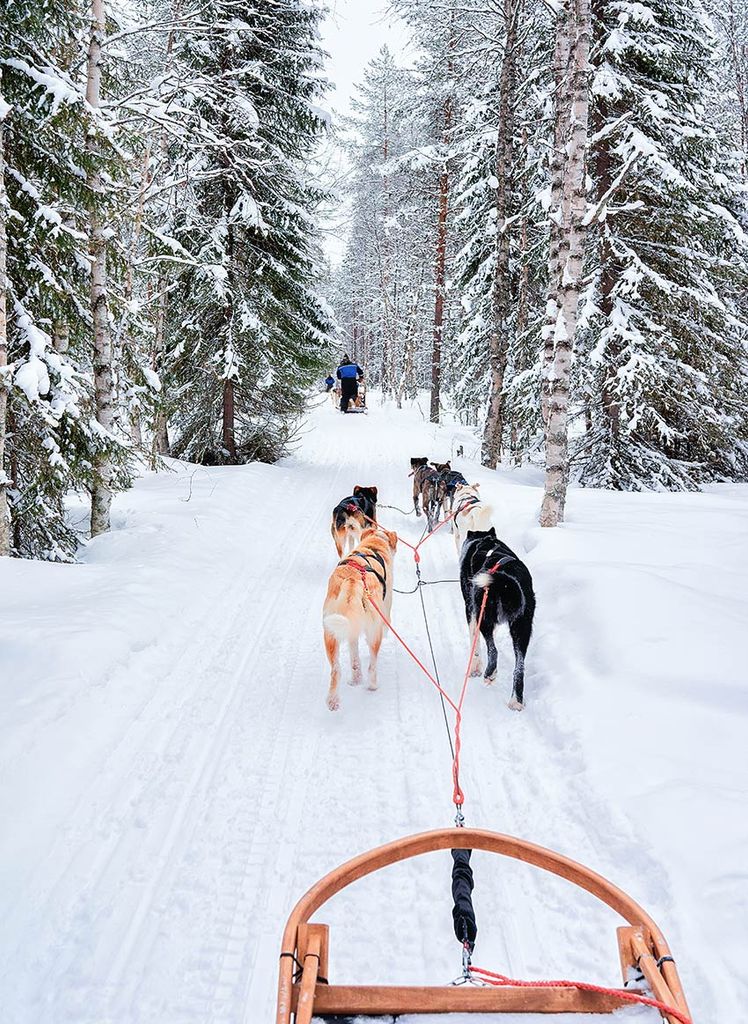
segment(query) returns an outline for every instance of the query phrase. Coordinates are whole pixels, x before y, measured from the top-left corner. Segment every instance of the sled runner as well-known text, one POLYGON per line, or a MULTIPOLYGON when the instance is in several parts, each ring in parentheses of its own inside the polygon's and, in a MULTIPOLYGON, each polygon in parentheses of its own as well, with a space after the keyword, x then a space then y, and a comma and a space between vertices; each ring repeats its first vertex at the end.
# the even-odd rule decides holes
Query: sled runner
MULTIPOLYGON (((668 1024, 690 1022, 688 1007, 670 950, 657 925, 633 899, 597 873, 555 852, 507 835, 479 829, 455 828, 432 831, 406 837, 353 858, 318 881, 296 905, 287 922, 282 942, 276 1024, 310 1024, 312 1017, 337 1019, 362 1015, 434 1014, 441 1013, 572 1013, 609 1014, 634 1001, 654 1006, 668 1024), (455 862, 469 863, 468 850, 477 849, 513 858, 561 877, 592 894, 620 914, 626 923, 617 929, 620 963, 625 984, 631 975, 641 978, 649 992, 634 988, 616 989, 576 982, 522 982, 470 966, 472 942, 464 941, 462 979, 443 987, 362 985, 336 985, 329 982, 328 961, 329 935, 327 925, 309 922, 313 914, 332 896, 360 878, 394 863, 437 850, 452 850, 455 862)), ((472 874, 467 889, 453 877, 455 933, 465 897, 471 914, 472 874)))

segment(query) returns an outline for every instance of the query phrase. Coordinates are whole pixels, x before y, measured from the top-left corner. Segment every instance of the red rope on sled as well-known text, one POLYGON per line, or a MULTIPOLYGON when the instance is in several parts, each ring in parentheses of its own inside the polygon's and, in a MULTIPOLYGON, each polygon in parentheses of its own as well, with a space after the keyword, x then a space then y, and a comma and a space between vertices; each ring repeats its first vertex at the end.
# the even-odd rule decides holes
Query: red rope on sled
POLYGON ((588 983, 565 980, 549 980, 531 981, 514 979, 507 976, 478 967, 470 965, 470 972, 479 975, 481 980, 490 985, 500 987, 504 986, 536 988, 548 988, 553 987, 572 988, 614 996, 624 1001, 651 1006, 674 1018, 683 1024, 692 1024, 691 1019, 684 1013, 676 1008, 661 1001, 636 992, 621 989, 604 987, 588 983))

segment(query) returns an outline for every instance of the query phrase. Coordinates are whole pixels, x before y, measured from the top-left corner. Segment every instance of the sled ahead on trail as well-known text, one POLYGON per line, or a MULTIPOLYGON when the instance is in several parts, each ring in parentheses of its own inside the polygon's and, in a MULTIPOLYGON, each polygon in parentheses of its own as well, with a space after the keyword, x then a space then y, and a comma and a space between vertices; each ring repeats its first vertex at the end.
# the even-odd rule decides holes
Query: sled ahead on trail
POLYGON ((629 896, 597 873, 555 852, 507 835, 479 829, 455 828, 427 832, 403 838, 352 859, 318 881, 297 904, 287 922, 282 943, 276 1024, 310 1024, 312 1018, 340 1022, 363 1015, 370 1017, 410 1014, 464 1013, 489 1014, 554 1014, 569 1013, 610 1014, 631 1003, 653 1006, 668 1024, 690 1024, 690 1015, 674 961, 662 933, 646 912, 629 896), (570 981, 524 982, 471 965, 476 928, 470 895, 473 885, 469 859, 474 848, 521 861, 559 876, 595 896, 619 914, 626 923, 617 929, 618 950, 625 988, 617 989, 570 981), (394 863, 437 850, 452 850, 454 865, 452 877, 453 915, 456 936, 463 935, 463 974, 453 984, 439 987, 333 984, 328 975, 329 926, 309 921, 313 914, 334 895, 358 879, 394 863))
POLYGON ((367 413, 366 396, 367 388, 364 380, 358 380, 358 392, 355 398, 351 400, 348 408, 347 413, 367 413))

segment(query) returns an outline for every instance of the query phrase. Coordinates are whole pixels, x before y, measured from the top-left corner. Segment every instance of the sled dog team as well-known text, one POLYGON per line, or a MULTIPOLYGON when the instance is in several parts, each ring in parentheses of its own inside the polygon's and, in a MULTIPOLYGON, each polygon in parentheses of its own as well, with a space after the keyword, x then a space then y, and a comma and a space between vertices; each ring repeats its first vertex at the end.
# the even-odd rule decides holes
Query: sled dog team
MULTIPOLYGON (((494 682, 497 669, 496 629, 506 623, 513 643, 515 660, 511 698, 508 705, 512 710, 522 710, 524 693, 524 664, 532 629, 535 599, 530 572, 516 554, 498 538, 491 522, 491 508, 481 500, 478 483, 470 485, 462 474, 451 469, 450 463, 430 463, 427 458, 411 458, 415 515, 426 515, 428 531, 434 530, 441 516, 454 512, 452 527, 460 569, 459 575, 471 645, 474 639, 484 592, 488 592, 480 632, 485 643, 487 659, 484 672, 478 643, 469 672, 473 677, 483 673, 486 684, 494 682)), ((327 704, 332 711, 340 707, 341 647, 346 642, 350 659, 350 685, 358 685, 363 681, 358 639, 364 634, 369 651, 367 686, 374 691, 377 687, 377 658, 387 627, 383 619, 391 620, 394 558, 398 542, 397 534, 380 527, 377 521, 377 487, 355 486, 352 495, 342 499, 332 511, 331 531, 339 560, 330 577, 323 609, 324 644, 331 670, 327 704)))

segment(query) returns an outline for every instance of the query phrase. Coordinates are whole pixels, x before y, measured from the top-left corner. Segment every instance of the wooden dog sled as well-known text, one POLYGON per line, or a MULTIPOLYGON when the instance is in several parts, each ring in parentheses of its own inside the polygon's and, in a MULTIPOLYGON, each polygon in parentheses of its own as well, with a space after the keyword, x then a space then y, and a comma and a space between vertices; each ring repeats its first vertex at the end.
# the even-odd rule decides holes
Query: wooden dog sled
POLYGON ((675 965, 665 939, 654 921, 634 900, 597 873, 553 851, 507 835, 479 829, 451 828, 406 837, 353 858, 318 881, 296 905, 288 920, 282 941, 276 1024, 309 1024, 313 1016, 338 1018, 359 1015, 462 1013, 572 1013, 609 1014, 627 1004, 637 989, 607 989, 597 986, 582 987, 568 983, 502 983, 500 987, 475 987, 471 985, 449 985, 441 987, 363 985, 336 985, 328 983, 328 925, 309 922, 312 915, 332 896, 360 878, 389 865, 432 851, 478 849, 516 859, 562 877, 592 894, 620 914, 627 923, 617 929, 621 969, 626 984, 632 969, 645 979, 655 1001, 674 1009, 674 1014, 659 1010, 667 1024, 681 1024, 691 1018, 675 965))

